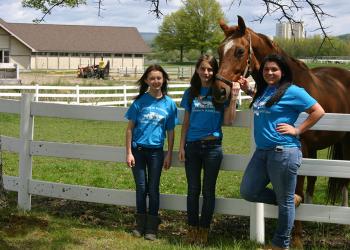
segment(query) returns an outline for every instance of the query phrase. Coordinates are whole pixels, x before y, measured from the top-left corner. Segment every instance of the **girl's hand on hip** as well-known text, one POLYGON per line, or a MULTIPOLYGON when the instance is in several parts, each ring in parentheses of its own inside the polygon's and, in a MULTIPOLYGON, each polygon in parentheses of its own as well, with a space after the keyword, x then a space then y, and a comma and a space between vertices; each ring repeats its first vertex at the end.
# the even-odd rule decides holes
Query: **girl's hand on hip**
POLYGON ((296 134, 297 132, 294 126, 291 125, 286 123, 279 123, 278 125, 277 123, 276 131, 280 133, 281 134, 287 134, 295 136, 298 134, 296 134))

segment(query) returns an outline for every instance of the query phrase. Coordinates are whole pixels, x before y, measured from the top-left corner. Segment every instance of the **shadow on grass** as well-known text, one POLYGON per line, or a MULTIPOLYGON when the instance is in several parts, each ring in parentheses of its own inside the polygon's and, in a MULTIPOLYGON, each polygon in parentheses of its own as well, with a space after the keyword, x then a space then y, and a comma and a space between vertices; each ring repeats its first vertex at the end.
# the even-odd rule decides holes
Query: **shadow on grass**
MULTIPOLYGON (((130 233, 133 228, 134 216, 134 208, 73 201, 40 197, 33 197, 31 212, 21 212, 16 210, 16 196, 12 193, 10 201, 10 208, 0 213, 0 249, 122 249, 138 249, 139 244, 142 249, 201 249, 201 246, 193 246, 184 244, 183 240, 186 233, 186 213, 182 212, 160 210, 161 222, 158 242, 148 242, 141 239, 133 238, 130 233), (97 240, 86 243, 92 238, 97 240)), ((255 242, 249 241, 249 217, 243 217, 220 215, 215 215, 206 249, 255 249, 259 246, 255 242)), ((304 236, 305 249, 350 249, 350 227, 345 225, 306 222, 304 226, 304 236)), ((266 219, 265 228, 265 236, 268 241, 272 238, 276 222, 272 219, 266 219)))

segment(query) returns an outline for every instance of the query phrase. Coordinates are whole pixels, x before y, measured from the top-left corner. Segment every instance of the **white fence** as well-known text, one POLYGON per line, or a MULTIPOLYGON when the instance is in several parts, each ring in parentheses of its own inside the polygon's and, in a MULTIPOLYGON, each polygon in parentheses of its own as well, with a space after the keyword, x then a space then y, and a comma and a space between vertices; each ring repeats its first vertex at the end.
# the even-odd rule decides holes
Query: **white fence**
MULTIPOLYGON (((31 95, 25 94, 20 101, 0 99, 0 112, 20 114, 20 138, 1 136, 1 146, 2 150, 19 153, 19 176, 4 176, 4 185, 7 190, 18 192, 18 207, 25 210, 31 210, 31 195, 35 195, 83 201, 118 205, 135 206, 135 191, 129 191, 82 186, 42 181, 32 179, 32 156, 44 156, 117 162, 125 162, 125 147, 117 147, 93 145, 61 143, 44 141, 33 141, 34 125, 34 116, 41 116, 77 119, 115 121, 124 121, 125 108, 55 104, 34 102, 31 95)), ((277 218, 277 207, 258 203, 250 203, 241 199, 225 198, 217 198, 215 212, 217 213, 244 216, 250 216, 250 238, 259 242, 264 243, 264 218, 277 218)), ((350 208, 334 206, 303 204, 297 209, 296 219, 304 221, 350 224, 350 208)), ((303 163, 299 170, 299 174, 305 175, 350 178, 350 161, 303 159, 303 163)), ((313 129, 318 130, 350 131, 350 115, 340 114, 326 114, 313 129)), ((225 154, 221 169, 231 171, 243 171, 251 155, 225 154)), ((186 211, 186 195, 161 194, 160 207, 164 209, 186 211)), ((239 112, 233 126, 242 127, 250 127, 252 123, 252 115, 250 111, 239 112)), ((183 167, 177 160, 177 152, 173 152, 174 166, 183 167)), ((303 114, 298 118, 298 123, 307 116, 303 114)), ((181 110, 178 118, 183 119, 183 114, 181 110)), ((254 149, 254 143, 251 142, 251 153, 254 149)))
MULTIPOLYGON (((175 67, 163 66, 163 67, 168 74, 171 80, 172 79, 190 79, 192 76, 195 69, 195 67, 193 66, 181 66, 175 67)), ((113 75, 124 76, 129 77, 129 76, 137 78, 141 76, 146 71, 144 70, 148 67, 141 68, 133 67, 121 67, 117 69, 113 69, 109 72, 113 75)))
MULTIPOLYGON (((118 86, 55 86, 27 85, 0 85, 0 98, 12 98, 19 99, 23 93, 27 93, 29 92, 34 94, 35 101, 40 102, 38 101, 57 103, 88 105, 97 105, 101 106, 114 105, 127 107, 132 102, 134 97, 138 94, 138 87, 134 85, 131 86, 126 84, 118 86)), ((191 85, 182 82, 177 83, 175 82, 168 85, 168 93, 176 102, 180 102, 184 91, 186 89, 191 85)), ((243 100, 251 99, 251 97, 244 94, 241 90, 238 97, 238 104, 241 105, 243 100)))

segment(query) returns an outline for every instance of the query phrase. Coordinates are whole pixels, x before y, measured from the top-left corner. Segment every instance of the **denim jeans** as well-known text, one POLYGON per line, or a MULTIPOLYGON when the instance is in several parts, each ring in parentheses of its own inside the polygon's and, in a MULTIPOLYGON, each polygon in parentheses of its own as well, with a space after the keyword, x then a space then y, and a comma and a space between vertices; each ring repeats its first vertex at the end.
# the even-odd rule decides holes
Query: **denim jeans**
POLYGON ((159 186, 161 173, 164 160, 164 153, 162 148, 155 149, 138 147, 139 148, 133 148, 132 152, 135 159, 135 165, 132 169, 133 174, 136 186, 136 207, 137 213, 142 214, 147 214, 147 206, 146 201, 147 195, 149 198, 149 208, 148 215, 158 216, 159 204, 159 186))
POLYGON ((277 227, 272 240, 272 244, 278 247, 287 248, 289 247, 291 231, 293 226, 295 215, 294 197, 297 178, 297 171, 301 164, 302 156, 301 152, 299 148, 282 148, 284 147, 269 150, 259 149, 255 151, 246 169, 241 183, 240 192, 242 197, 246 200, 253 202, 260 202, 270 204, 278 205, 278 220, 277 227), (267 186, 271 181, 273 189, 268 188, 267 186))
POLYGON ((185 148, 185 167, 188 186, 187 201, 187 210, 188 224, 192 226, 198 226, 206 228, 209 228, 212 219, 215 206, 215 191, 217 178, 223 156, 221 142, 220 140, 214 140, 210 141, 205 141, 187 142, 185 148), (203 203, 202 206, 200 220, 199 217, 199 198, 201 191, 202 186, 203 203), (201 182, 201 173, 203 167, 203 185, 201 182))

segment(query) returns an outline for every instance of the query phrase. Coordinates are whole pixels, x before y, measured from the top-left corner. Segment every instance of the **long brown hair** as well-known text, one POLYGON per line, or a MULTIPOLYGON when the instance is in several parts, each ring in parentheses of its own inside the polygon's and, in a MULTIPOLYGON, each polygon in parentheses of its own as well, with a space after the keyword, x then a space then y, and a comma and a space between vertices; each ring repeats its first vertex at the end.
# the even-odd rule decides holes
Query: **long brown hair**
MULTIPOLYGON (((204 61, 208 62, 211 67, 212 67, 213 73, 213 80, 218 71, 218 65, 217 61, 215 57, 211 55, 204 55, 200 56, 196 63, 195 67, 195 71, 193 75, 192 76, 190 83, 190 103, 191 105, 194 98, 199 96, 201 87, 202 87, 201 80, 197 71, 199 68, 202 62, 204 61)), ((215 107, 218 108, 217 104, 212 97, 212 101, 215 107)), ((210 86, 210 90, 209 94, 212 94, 211 88, 210 86)))

